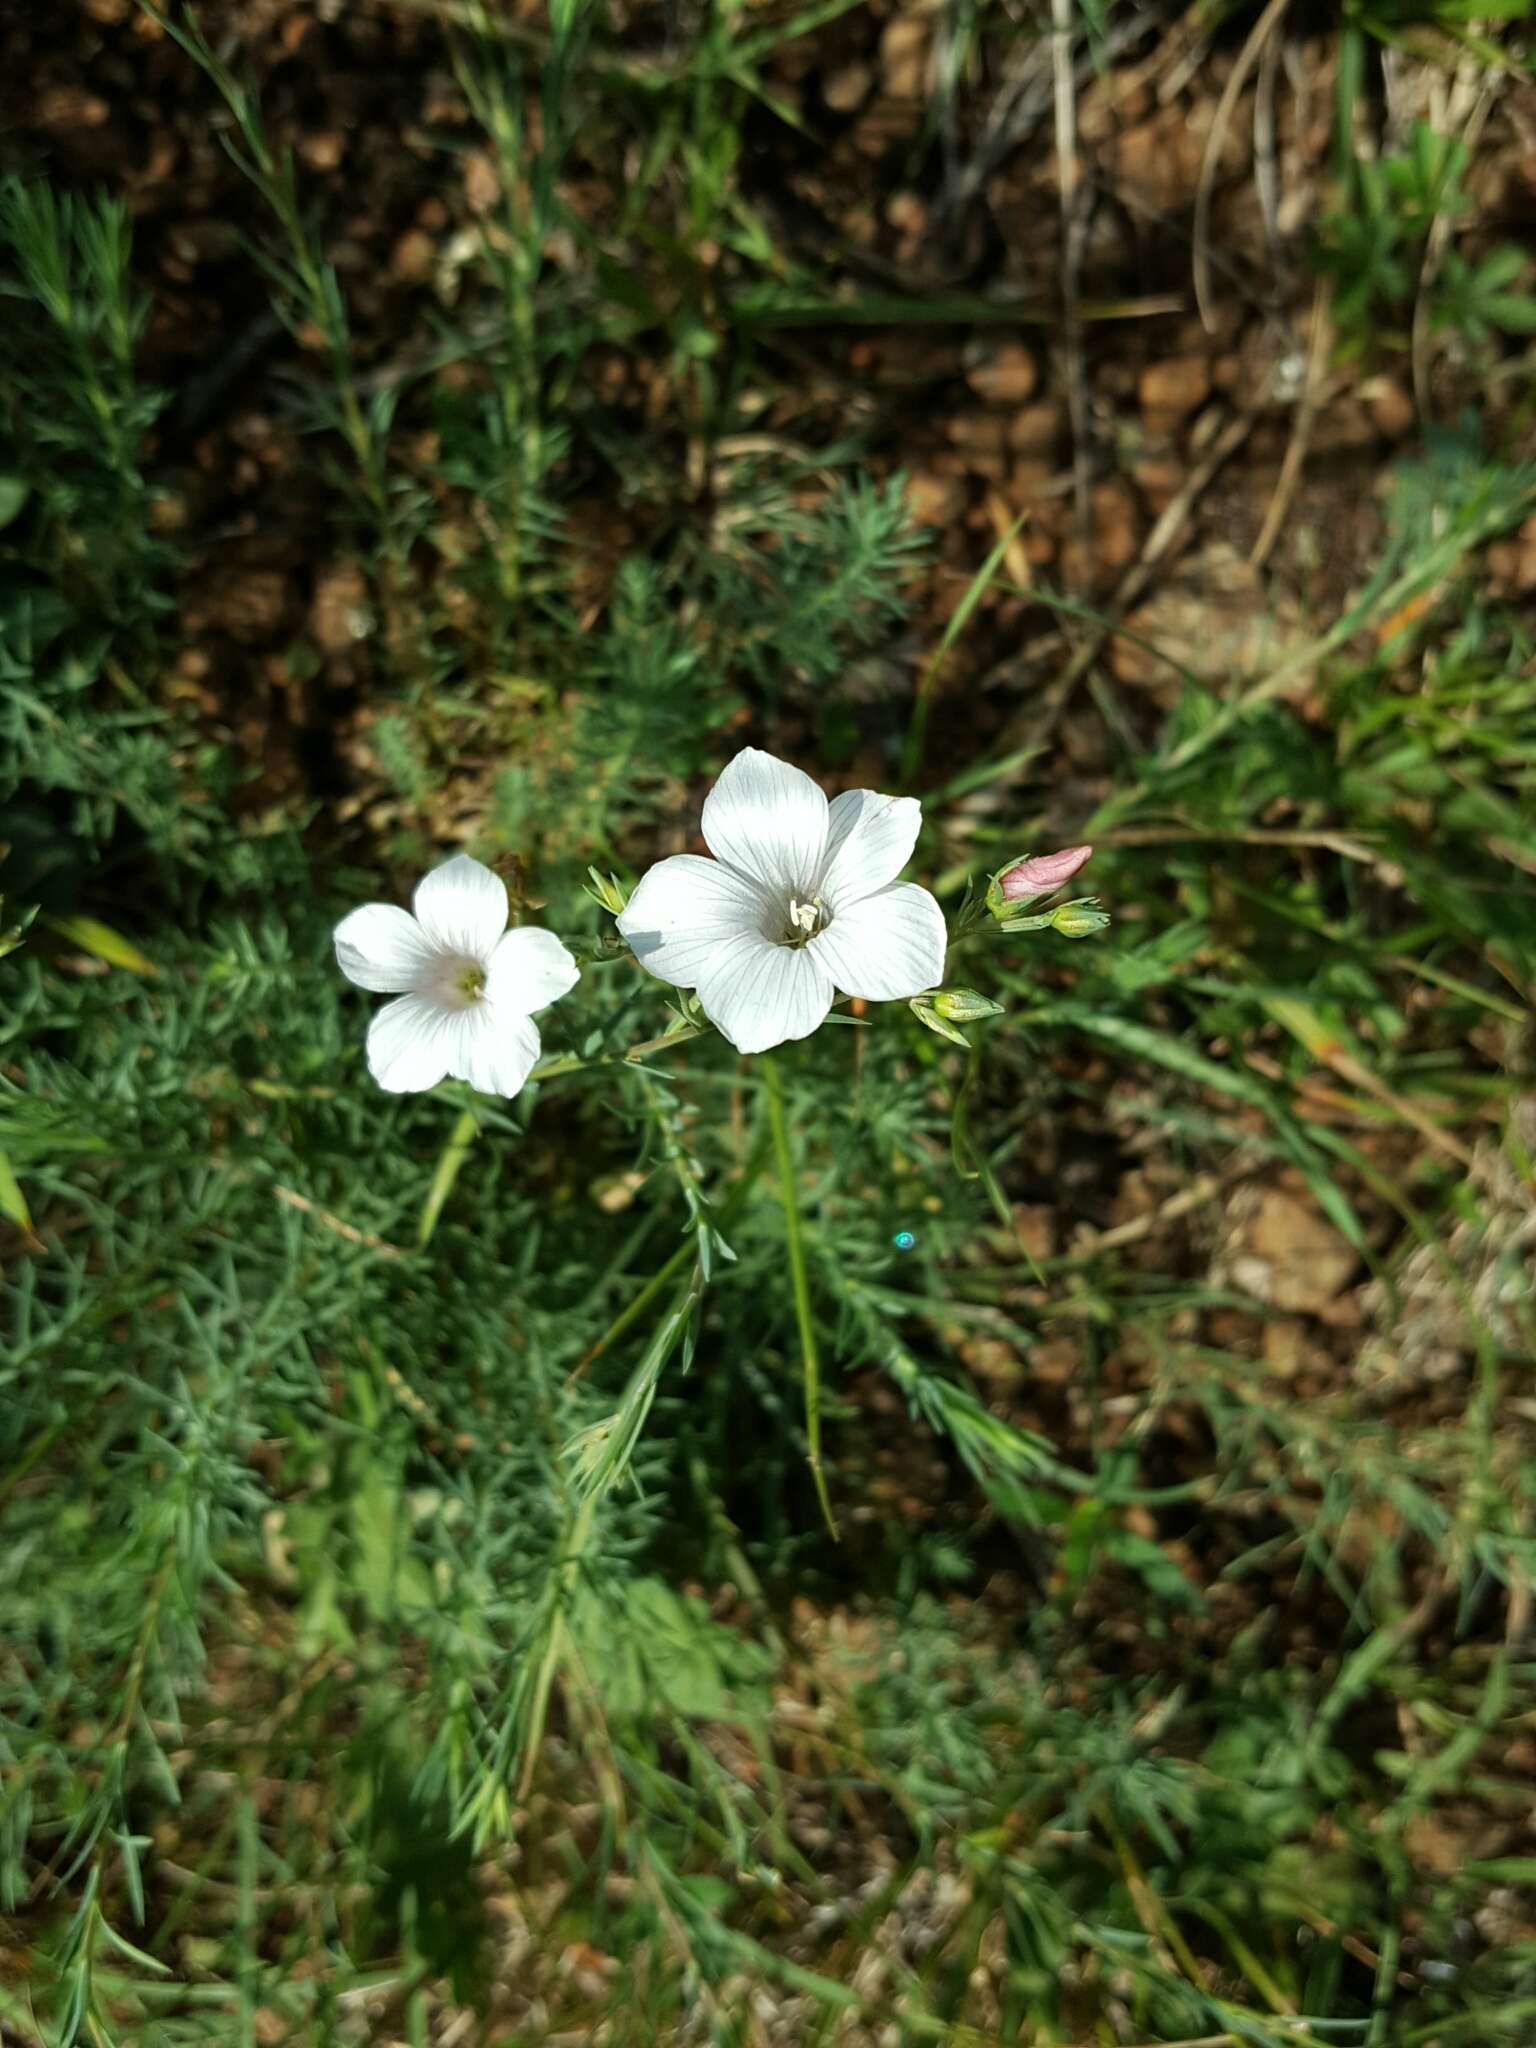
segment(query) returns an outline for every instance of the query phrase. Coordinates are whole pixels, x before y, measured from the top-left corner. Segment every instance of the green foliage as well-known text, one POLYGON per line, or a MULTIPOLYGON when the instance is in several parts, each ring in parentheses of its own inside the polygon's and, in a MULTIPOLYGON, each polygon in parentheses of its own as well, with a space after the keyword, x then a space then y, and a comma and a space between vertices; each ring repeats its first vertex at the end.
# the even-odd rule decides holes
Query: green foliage
POLYGON ((170 551, 156 533, 156 492, 143 473, 143 442, 163 402, 138 384, 134 360, 146 310, 129 277, 129 221, 120 202, 55 195, 49 187, 13 177, 0 182, 0 433, 8 450, 0 491, 0 838, 13 848, 12 889, 67 902, 77 882, 75 862, 104 845, 124 815, 159 849, 187 856, 199 837, 199 820, 180 789, 170 725, 145 687, 141 668, 169 599, 170 551), (61 840, 54 798, 61 799, 69 831, 61 840))
POLYGON ((1414 124, 1408 146, 1399 154, 1355 161, 1345 203, 1319 218, 1314 253, 1319 268, 1334 281, 1333 314, 1348 348, 1359 354, 1384 330, 1404 340, 1419 293, 1426 292, 1432 325, 1455 332, 1472 344, 1487 345, 1497 333, 1530 333, 1536 326, 1536 295, 1527 289, 1531 268, 1527 255, 1513 244, 1500 244, 1472 263, 1452 245, 1434 267, 1426 269, 1425 250, 1436 221, 1455 223, 1467 217, 1470 203, 1462 187, 1470 160, 1465 143, 1421 121, 1414 124))
MULTIPOLYGON (((1460 433, 1401 468, 1377 575, 1303 654, 1305 715, 1278 670, 1221 700, 1193 684, 1089 827, 1111 934, 1093 896, 998 925, 960 882, 1011 857, 1045 778, 968 769, 976 810, 930 802, 917 870, 956 903, 949 992, 915 1015, 895 1004, 748 1068, 626 960, 606 921, 752 715, 866 759, 844 678, 901 623, 918 555, 897 488, 845 474, 855 447, 740 440, 769 311, 824 284, 781 253, 739 188, 748 119, 777 118, 765 56, 835 8, 771 22, 707 8, 692 49, 643 64, 592 8, 562 5, 525 49, 471 5, 450 55, 502 183, 450 325, 421 373, 364 375, 339 273, 253 95, 190 21, 175 26, 230 108, 242 167, 270 213, 273 303, 326 345, 296 408, 329 449, 334 523, 368 579, 370 841, 325 818, 239 830, 218 765, 152 698, 171 633, 124 217, 112 204, 5 187, 7 472, 0 480, 0 804, 14 865, 0 937, 0 1911, 26 1971, 0 1970, 0 2019, 50 2044, 428 2041, 454 2005, 512 2038, 831 2040, 843 2026, 917 2042, 1240 2039, 1521 2043, 1529 2031, 1530 1942, 1504 1935, 1531 1870, 1513 1822, 1475 1857, 1465 1814, 1518 1815, 1536 1463, 1518 1387, 1536 1344, 1525 1277, 1530 1046, 1501 1050, 1536 973, 1536 707, 1528 626, 1480 584, 1480 547, 1530 515, 1534 478, 1460 433), (517 860, 513 900, 582 953, 582 989, 543 1018, 545 1061, 517 1100, 385 1097, 365 1082, 365 1001, 334 972, 331 922, 463 838, 517 860), (1316 1317, 1323 1392, 1271 1371, 1262 1330, 1283 1316, 1223 1253, 1229 1187, 1295 1189, 1376 1277, 1380 1343, 1316 1317), (561 172, 590 134, 632 156, 620 263, 567 204, 561 172), (581 366, 617 337, 670 377, 677 445, 597 400, 581 366), (630 527, 613 558, 569 511, 595 465, 630 527), (1411 1316, 1433 1282, 1434 1369, 1414 1381, 1411 1316), (1162 1176, 1129 1222, 1110 1208, 1145 1163, 1162 1176), (1073 1231, 1032 1251, 1022 1219, 1049 1206, 1073 1231), (133 917, 96 900, 115 859, 133 917)), ((1459 208, 1464 159, 1425 130, 1324 233, 1346 327, 1408 304, 1432 221, 1459 208)), ((1466 273, 1449 251, 1435 304, 1472 341, 1521 325, 1519 277, 1497 252, 1466 273)))

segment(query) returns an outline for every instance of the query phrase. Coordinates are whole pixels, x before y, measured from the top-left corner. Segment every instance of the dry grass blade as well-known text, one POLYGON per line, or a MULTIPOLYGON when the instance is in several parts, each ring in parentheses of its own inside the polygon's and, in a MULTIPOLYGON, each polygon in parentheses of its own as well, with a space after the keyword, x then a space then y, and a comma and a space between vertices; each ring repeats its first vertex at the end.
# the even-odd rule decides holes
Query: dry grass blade
POLYGON ((1313 426, 1322 398, 1333 335, 1331 314, 1332 284, 1324 278, 1316 287, 1311 317, 1307 363, 1303 386, 1298 401, 1295 422, 1280 473, 1262 525, 1248 558, 1256 569, 1266 562, 1288 515, 1300 481, 1313 426))
POLYGON ((1075 81, 1073 63, 1072 0, 1052 0, 1052 48, 1055 124, 1055 150, 1062 229, 1061 279, 1064 357, 1073 443, 1074 502, 1080 536, 1086 539, 1089 529, 1089 397, 1078 303, 1088 190, 1082 179, 1077 149, 1075 81))
POLYGON ((279 1202, 311 1217, 328 1230, 350 1242, 392 1258, 401 1259, 409 1256, 403 1249, 371 1233, 362 1231, 292 1188, 277 1183, 273 1191, 279 1202))
POLYGON ((1239 97, 1255 64, 1285 13, 1290 0, 1269 0, 1240 53, 1217 106, 1201 167, 1194 218, 1193 275, 1196 303, 1207 330, 1213 330, 1210 291, 1209 226, 1211 201, 1221 149, 1239 97))

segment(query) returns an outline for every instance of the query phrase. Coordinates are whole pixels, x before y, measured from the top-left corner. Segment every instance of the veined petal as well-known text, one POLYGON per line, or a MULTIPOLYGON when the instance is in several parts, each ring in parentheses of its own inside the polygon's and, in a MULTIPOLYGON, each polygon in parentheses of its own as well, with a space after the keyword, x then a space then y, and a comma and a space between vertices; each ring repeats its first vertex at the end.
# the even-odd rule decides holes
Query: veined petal
POLYGON ((456 1017, 450 1073, 484 1093, 509 1098, 519 1093, 540 1053, 541 1040, 537 1029, 527 1017, 492 1000, 480 1000, 456 1017))
POLYGON ((842 993, 874 1000, 906 999, 942 981, 947 943, 945 921, 939 904, 927 890, 911 883, 897 883, 858 901, 834 915, 830 924, 810 941, 806 951, 817 958, 842 993))
POLYGON ((921 824, 921 805, 915 798, 886 796, 869 790, 848 790, 836 797, 829 807, 829 833, 826 864, 822 873, 821 894, 834 917, 840 908, 872 894, 893 882, 912 855, 921 824))
POLYGON ((506 886, 488 867, 466 855, 459 855, 430 872, 418 885, 413 900, 414 913, 429 938, 446 951, 482 962, 488 961, 507 924, 508 906, 506 886))
POLYGON ((825 1017, 835 994, 831 976, 808 948, 790 948, 754 932, 732 938, 713 952, 698 983, 698 996, 707 1016, 740 1053, 763 1052, 783 1042, 808 1036, 825 1017))
POLYGON ((822 790, 803 771, 760 750, 748 747, 737 754, 722 772, 704 802, 701 821, 704 839, 718 860, 777 893, 795 891, 810 894, 822 866, 828 830, 828 802, 822 790))
POLYGON ((485 995, 488 1003, 510 1015, 526 1016, 559 999, 573 987, 580 976, 577 962, 555 934, 543 928, 523 927, 505 933, 496 945, 488 963, 485 995))
POLYGON ((1093 846, 1085 844, 1042 855, 1021 858, 997 876, 998 895, 1002 902, 1020 901, 1053 890, 1076 875, 1092 856, 1093 846))
POLYGON ((333 940, 337 961, 344 975, 358 986, 376 992, 402 993, 415 989, 434 966, 438 951, 411 914, 396 906, 378 903, 364 906, 345 917, 335 929, 333 940))
POLYGON ((679 987, 695 987, 712 957, 734 937, 762 933, 769 917, 770 901, 762 887, 718 862, 692 855, 675 855, 652 866, 643 877, 616 924, 643 967, 661 979, 679 987))
POLYGON ((371 1021, 366 1041, 369 1067, 378 1084, 389 1092, 409 1092, 430 1089, 447 1075, 454 1048, 454 1029, 458 1015, 426 996, 405 995, 384 1006, 371 1021))

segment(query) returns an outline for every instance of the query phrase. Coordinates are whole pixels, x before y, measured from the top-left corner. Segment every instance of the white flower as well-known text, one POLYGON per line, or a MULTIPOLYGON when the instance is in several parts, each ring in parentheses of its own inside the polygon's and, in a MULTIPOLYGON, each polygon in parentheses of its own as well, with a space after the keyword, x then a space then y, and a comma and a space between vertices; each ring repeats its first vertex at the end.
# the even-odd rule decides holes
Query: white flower
POLYGON ((677 854, 647 871, 617 924, 644 968, 669 983, 696 990, 705 1014, 741 1053, 759 1052, 815 1031, 837 992, 877 1000, 908 999, 942 980, 947 938, 941 907, 927 890, 894 880, 912 853, 922 818, 918 801, 850 790, 831 801, 802 770, 749 747, 726 767, 703 804, 702 833, 715 859, 677 854))
POLYGON ((461 854, 430 872, 414 891, 413 913, 380 902, 355 910, 337 926, 333 939, 342 973, 361 988, 398 995, 373 1018, 367 1037, 368 1064, 379 1086, 394 1093, 430 1089, 446 1076, 464 1080, 483 1093, 515 1097, 540 1054, 540 1037, 529 1016, 566 993, 578 979, 578 966, 558 937, 546 930, 528 927, 507 931, 508 901, 504 883, 482 863, 461 854))

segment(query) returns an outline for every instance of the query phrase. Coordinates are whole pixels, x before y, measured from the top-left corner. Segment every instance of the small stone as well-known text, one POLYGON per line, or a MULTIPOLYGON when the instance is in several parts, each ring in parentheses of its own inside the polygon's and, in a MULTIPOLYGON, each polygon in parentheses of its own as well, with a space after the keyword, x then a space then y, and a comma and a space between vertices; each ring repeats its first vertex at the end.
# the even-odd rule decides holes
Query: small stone
POLYGON ((1056 470, 1050 461, 1039 457, 1033 457, 1014 463, 1009 474, 1009 490, 1012 501, 1018 507, 1044 496, 1053 482, 1056 470))
POLYGON ((310 608, 310 629, 323 652, 335 658, 350 653, 372 628, 373 617, 367 580, 355 563, 342 563, 324 570, 318 579, 310 608))
POLYGON ((1536 539, 1517 538, 1513 540, 1494 543, 1487 549, 1486 562, 1493 584, 1505 594, 1526 593, 1536 589, 1536 539))
POLYGON ((1265 1323, 1260 1343, 1266 1369, 1276 1376, 1287 1380, 1296 1378, 1307 1362, 1306 1325, 1295 1317, 1279 1317, 1265 1323))
POLYGON ((1044 1384, 1066 1384, 1081 1372, 1083 1361, 1081 1348, 1074 1338, 1066 1336, 1047 1339, 1034 1347, 1029 1360, 1031 1379, 1044 1384))
POLYGON ((1229 351, 1216 358, 1212 366, 1212 381, 1215 388, 1226 393, 1234 393, 1242 386, 1246 373, 1243 357, 1238 351, 1229 351))
POLYGON ((926 95, 931 37, 931 21, 916 13, 895 16, 885 27, 880 40, 881 87, 888 97, 899 100, 920 100, 926 95))
POLYGON ((1361 391, 1371 418, 1380 434, 1391 441, 1405 438, 1413 432, 1417 423, 1417 409, 1410 393, 1397 380, 1383 376, 1371 380, 1361 391))
POLYGON ((391 269, 394 276, 407 282, 424 282, 430 280, 433 273, 436 257, 436 244, 431 236, 418 227, 402 233, 394 245, 391 256, 391 269))
POLYGON ((1034 393, 1038 378, 1036 364, 1030 352, 1021 345, 1007 344, 988 353, 967 370, 967 381, 973 391, 990 404, 1001 406, 1023 406, 1034 393))
POLYGON ((906 496, 909 513, 915 524, 939 528, 947 527, 961 517, 966 509, 967 493, 964 478, 927 472, 909 475, 906 482, 906 496))
POLYGON ((296 146, 299 157, 309 168, 322 172, 332 171, 339 167, 346 153, 347 141, 345 133, 340 130, 329 130, 301 136, 296 146))
POLYGON ((1141 514, 1134 490, 1122 479, 1111 479, 1095 487, 1091 494, 1094 545, 1102 568, 1122 571, 1138 558, 1141 545, 1141 514))
POLYGON ((1013 451, 1024 456, 1037 456, 1053 454, 1063 442, 1067 429, 1066 409, 1059 400, 1048 399, 1023 407, 1010 419, 1008 427, 1008 444, 1013 451))
POLYGON ((858 110, 868 98, 874 83, 873 75, 868 66, 857 61, 837 68, 826 77, 822 85, 822 97, 830 110, 840 113, 852 113, 858 110))
POLYGON ((1054 1209, 1046 1204, 1013 1203, 1012 1212, 1019 1243, 1032 1259, 1042 1262, 1054 1257, 1057 1250, 1054 1209))
POLYGON ((1106 151, 1116 182, 1136 194, 1140 203, 1153 213, 1178 212, 1193 204, 1198 187, 1204 150, 1204 136, 1195 134, 1181 106, 1171 105, 1149 120, 1127 129, 1108 143, 1106 151))
POLYGON ((1150 421, 1174 424, 1198 410, 1211 393, 1210 365, 1202 357, 1188 356, 1152 364, 1142 373, 1139 383, 1140 406, 1150 421))
POLYGON ((1148 455, 1137 459, 1131 468, 1135 483, 1155 515, 1160 514, 1177 495, 1186 481, 1186 470, 1181 462, 1169 455, 1148 455))
POLYGON ((482 217, 492 211, 500 200, 501 184, 496 166, 487 151, 470 151, 464 159, 462 173, 466 202, 473 213, 482 217))
POLYGON ((983 451, 993 454, 1001 454, 1007 446, 1007 422, 995 414, 967 413, 954 416, 947 422, 946 431, 949 439, 959 448, 969 451, 983 451))
POLYGON ((35 103, 35 125, 49 133, 66 135, 80 129, 93 129, 103 126, 111 116, 109 102, 97 95, 75 86, 60 86, 41 91, 35 103))
POLYGON ((887 204, 885 213, 886 221, 904 235, 920 238, 927 230, 927 210, 920 197, 909 191, 895 193, 887 204))
POLYGON ((1256 1213, 1246 1227, 1244 1252, 1234 1260, 1234 1276, 1256 1296, 1283 1310, 1313 1314, 1334 1300, 1354 1273, 1358 1262, 1356 1252, 1311 1203, 1280 1188, 1265 1189, 1256 1213))
POLYGON ((150 504, 148 520, 151 531, 158 535, 168 536, 185 530, 189 515, 187 499, 182 494, 167 490, 154 497, 150 504))

